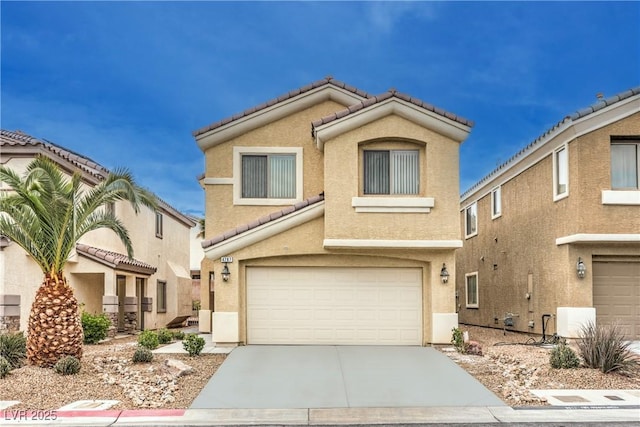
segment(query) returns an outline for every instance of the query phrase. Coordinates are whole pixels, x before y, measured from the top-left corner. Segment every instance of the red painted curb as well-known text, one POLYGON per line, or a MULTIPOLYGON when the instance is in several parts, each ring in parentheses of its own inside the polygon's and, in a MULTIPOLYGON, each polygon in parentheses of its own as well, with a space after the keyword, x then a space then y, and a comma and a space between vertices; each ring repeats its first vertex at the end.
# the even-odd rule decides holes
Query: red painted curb
POLYGON ((152 417, 175 416, 184 416, 185 409, 149 409, 127 410, 66 410, 62 411, 54 410, 15 410, 7 409, 0 412, 0 419, 5 420, 23 420, 40 421, 53 420, 60 418, 93 417, 93 418, 106 417, 112 418, 133 417, 152 417))

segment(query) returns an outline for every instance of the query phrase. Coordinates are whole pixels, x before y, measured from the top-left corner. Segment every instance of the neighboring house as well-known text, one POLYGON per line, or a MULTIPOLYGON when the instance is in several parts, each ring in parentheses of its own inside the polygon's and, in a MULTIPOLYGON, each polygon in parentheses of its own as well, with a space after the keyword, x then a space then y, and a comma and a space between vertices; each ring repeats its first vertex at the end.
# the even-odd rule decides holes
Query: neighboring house
MULTIPOLYGON (((162 327, 178 316, 191 315, 191 280, 189 272, 189 229, 194 225, 193 221, 161 200, 155 212, 143 206, 137 216, 127 202, 119 202, 110 207, 125 225, 132 241, 135 259, 128 259, 123 245, 114 233, 105 229, 95 231, 83 237, 65 268, 65 273, 80 303, 90 313, 107 313, 113 324, 110 334, 162 327)), ((2 130, 0 140, 0 162, 21 174, 36 156, 45 156, 53 160, 69 175, 78 170, 82 172, 84 184, 89 188, 102 181, 109 171, 90 159, 49 142, 22 133, 2 130)), ((29 313, 35 293, 43 278, 42 272, 21 248, 4 238, 0 247, 0 312, 19 314, 19 329, 26 330, 29 313)), ((17 324, 15 317, 8 319, 17 324)))
POLYGON ((442 271, 455 275, 455 250, 462 245, 457 217, 459 193, 459 145, 469 134, 472 122, 394 90, 375 96, 328 77, 194 132, 194 136, 205 157, 206 170, 202 182, 205 188, 206 229, 202 275, 209 283, 201 288, 203 310, 213 309, 212 340, 219 342, 255 344, 420 344, 450 342, 451 329, 458 325, 455 305, 454 280, 443 284, 442 271))
POLYGON ((618 322, 630 338, 640 339, 640 86, 606 99, 566 117, 463 194, 460 201, 460 221, 465 245, 456 255, 456 283, 460 323, 503 328, 505 324, 514 330, 541 333, 544 319, 546 334, 557 332, 564 337, 575 337, 586 322, 609 323, 618 322))

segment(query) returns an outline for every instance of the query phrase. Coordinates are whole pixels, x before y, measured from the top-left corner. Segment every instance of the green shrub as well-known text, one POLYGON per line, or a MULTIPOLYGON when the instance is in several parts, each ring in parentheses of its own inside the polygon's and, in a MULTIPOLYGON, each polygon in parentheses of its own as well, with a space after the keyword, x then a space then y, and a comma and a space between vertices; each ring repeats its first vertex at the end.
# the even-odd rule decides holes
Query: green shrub
POLYGON ((77 374, 80 370, 81 366, 80 361, 76 357, 72 356, 64 356, 56 362, 54 366, 54 370, 59 374, 64 375, 73 375, 77 374))
POLYGON ((138 339, 138 343, 142 346, 151 350, 156 349, 159 345, 159 338, 157 333, 153 331, 149 330, 145 330, 139 335, 138 339))
POLYGON ((5 357, 1 356, 0 357, 0 379, 5 378, 12 368, 11 365, 5 357))
POLYGON ((464 342, 464 336, 463 331, 456 327, 452 329, 452 336, 451 343, 458 352, 462 353, 466 353, 466 345, 464 342))
POLYGON ((153 359, 153 353, 148 348, 142 347, 138 347, 134 353, 133 357, 132 359, 134 363, 148 363, 152 361, 153 359))
POLYGON ((183 348, 188 352, 190 356, 196 356, 200 354, 205 344, 205 340, 201 337, 194 333, 191 333, 186 335, 183 341, 183 348))
POLYGON ((580 361, 578 357, 574 351, 568 346, 563 343, 560 343, 552 349, 550 356, 550 363, 552 368, 557 369, 565 369, 576 368, 580 365, 580 361))
POLYGON ((183 340, 185 336, 185 334, 184 332, 180 330, 177 330, 173 332, 173 339, 178 340, 183 340))
POLYGON ((107 337, 108 330, 112 323, 106 315, 107 314, 102 313, 94 315, 86 312, 82 312, 81 319, 84 335, 84 344, 96 344, 107 337))
POLYGON ((157 330, 158 339, 160 344, 166 344, 171 342, 173 337, 173 334, 168 329, 164 328, 157 330))
POLYGON ((21 367, 26 357, 26 338, 22 332, 14 333, 0 335, 0 357, 2 357, 9 363, 10 369, 15 369, 21 367))
POLYGON ((577 343, 582 357, 586 366, 600 370, 605 373, 626 369, 637 363, 636 359, 629 349, 630 344, 625 337, 618 325, 596 325, 592 322, 588 322, 581 329, 577 343))

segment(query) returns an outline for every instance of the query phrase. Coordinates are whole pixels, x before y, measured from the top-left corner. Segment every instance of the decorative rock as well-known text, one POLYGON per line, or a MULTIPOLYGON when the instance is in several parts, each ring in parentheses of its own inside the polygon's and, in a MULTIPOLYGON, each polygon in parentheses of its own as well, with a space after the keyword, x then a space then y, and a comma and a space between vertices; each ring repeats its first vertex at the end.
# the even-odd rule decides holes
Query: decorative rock
POLYGON ((179 360, 173 359, 167 359, 164 366, 171 375, 176 378, 193 373, 194 369, 186 364, 179 360))

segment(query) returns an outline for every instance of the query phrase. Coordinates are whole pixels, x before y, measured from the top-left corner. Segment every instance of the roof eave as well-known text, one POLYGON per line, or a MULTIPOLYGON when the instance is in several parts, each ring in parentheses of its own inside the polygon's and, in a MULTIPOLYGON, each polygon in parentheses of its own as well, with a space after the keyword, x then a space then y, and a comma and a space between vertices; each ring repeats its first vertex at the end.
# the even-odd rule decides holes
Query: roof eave
POLYGON ((210 148, 250 131, 287 116, 300 111, 327 100, 332 100, 347 106, 366 99, 354 93, 330 84, 327 84, 282 101, 273 105, 232 121, 227 124, 214 129, 195 134, 194 136, 198 145, 203 152, 210 148))

